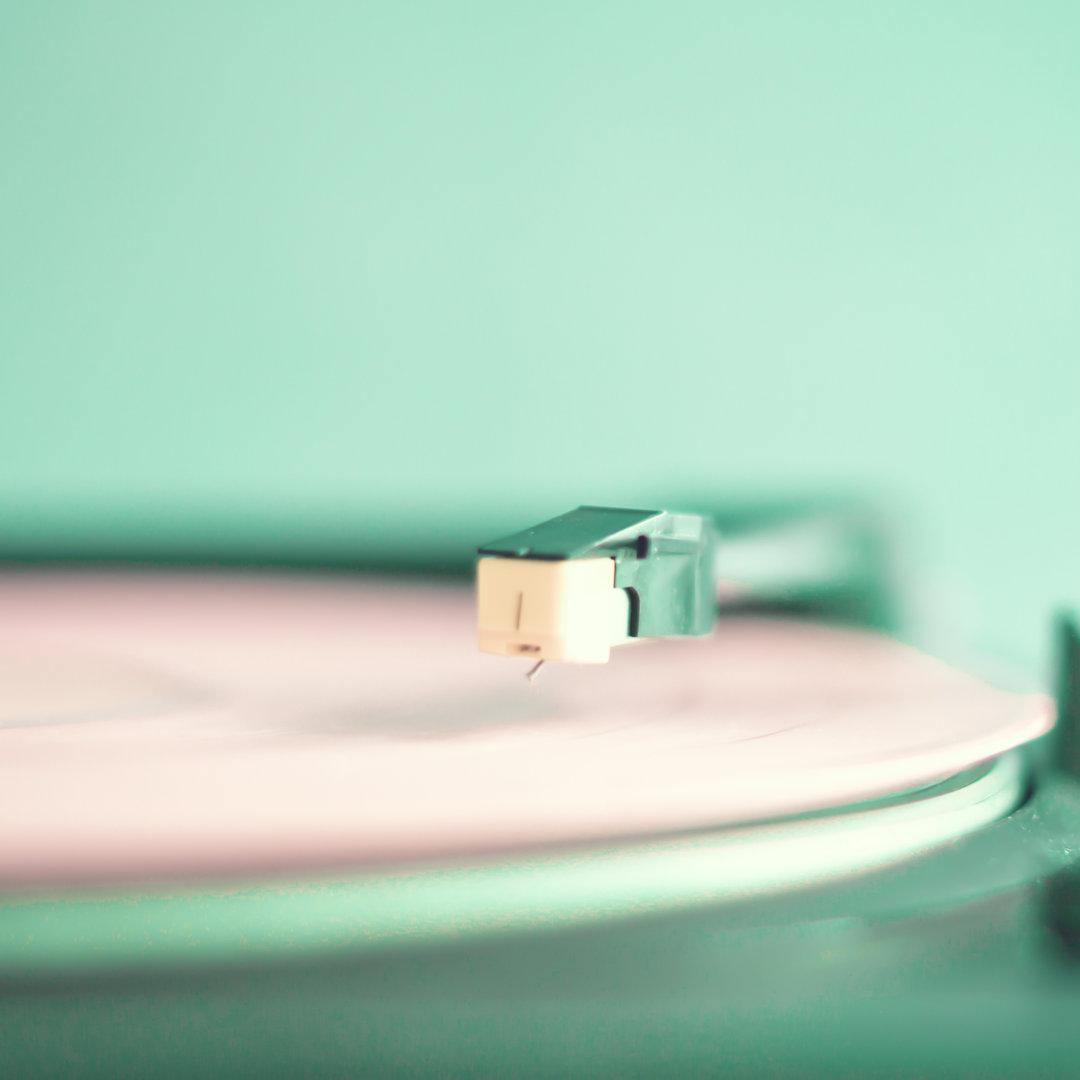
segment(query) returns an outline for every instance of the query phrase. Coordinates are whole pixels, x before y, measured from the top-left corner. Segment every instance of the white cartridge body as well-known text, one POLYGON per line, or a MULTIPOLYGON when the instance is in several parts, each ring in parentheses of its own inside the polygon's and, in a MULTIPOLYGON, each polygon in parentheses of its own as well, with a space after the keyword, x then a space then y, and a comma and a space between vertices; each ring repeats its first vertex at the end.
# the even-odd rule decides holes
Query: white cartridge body
POLYGON ((615 587, 615 561, 609 557, 550 560, 489 556, 480 558, 477 568, 478 645, 482 651, 504 656, 586 663, 605 663, 609 660, 611 646, 626 641, 629 618, 629 599, 626 591, 615 587))

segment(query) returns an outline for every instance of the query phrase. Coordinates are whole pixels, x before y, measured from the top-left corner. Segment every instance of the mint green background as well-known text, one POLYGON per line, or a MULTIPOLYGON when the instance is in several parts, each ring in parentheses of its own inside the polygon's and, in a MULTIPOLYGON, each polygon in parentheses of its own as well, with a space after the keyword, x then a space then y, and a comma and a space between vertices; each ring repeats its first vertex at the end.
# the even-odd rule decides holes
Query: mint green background
POLYGON ((670 490, 712 496, 856 491, 890 508, 907 553, 912 618, 935 633, 1033 664, 1051 607, 1078 596, 1077 416, 1080 367, 1080 9, 1074 4, 702 4, 6 3, 0 14, 0 550, 61 552, 167 536, 196 553, 249 546, 268 534, 300 550, 326 536, 471 543, 583 502, 653 503, 670 490))

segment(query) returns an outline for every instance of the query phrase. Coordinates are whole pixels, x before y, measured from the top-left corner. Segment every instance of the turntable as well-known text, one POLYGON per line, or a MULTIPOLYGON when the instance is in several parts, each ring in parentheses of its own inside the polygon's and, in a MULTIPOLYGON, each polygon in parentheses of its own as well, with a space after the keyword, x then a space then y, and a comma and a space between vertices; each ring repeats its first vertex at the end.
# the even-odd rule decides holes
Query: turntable
POLYGON ((1080 1055, 1070 959, 1080 939, 1080 790, 1075 781, 1077 634, 1062 621, 1058 729, 1049 695, 1007 688, 920 652, 835 603, 867 589, 850 523, 814 517, 739 535, 692 515, 588 508, 481 547, 478 602, 470 581, 332 572, 10 570, 0 581, 0 994, 0 1071, 12 1076, 533 1075, 1074 1075, 1080 1055))

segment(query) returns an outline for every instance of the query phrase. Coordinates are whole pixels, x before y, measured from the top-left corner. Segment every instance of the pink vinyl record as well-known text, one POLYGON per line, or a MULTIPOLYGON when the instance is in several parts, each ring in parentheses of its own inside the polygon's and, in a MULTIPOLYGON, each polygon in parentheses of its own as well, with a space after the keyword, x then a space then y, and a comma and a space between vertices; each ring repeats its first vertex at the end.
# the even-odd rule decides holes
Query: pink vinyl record
POLYGON ((851 803, 928 784, 1046 732, 1054 718, 1048 697, 1005 692, 875 633, 775 619, 729 619, 706 638, 640 642, 616 650, 608 666, 549 665, 531 686, 522 676, 529 664, 478 653, 471 590, 326 576, 91 574, 24 574, 0 577, 0 886, 199 877, 422 862, 740 824, 851 803))

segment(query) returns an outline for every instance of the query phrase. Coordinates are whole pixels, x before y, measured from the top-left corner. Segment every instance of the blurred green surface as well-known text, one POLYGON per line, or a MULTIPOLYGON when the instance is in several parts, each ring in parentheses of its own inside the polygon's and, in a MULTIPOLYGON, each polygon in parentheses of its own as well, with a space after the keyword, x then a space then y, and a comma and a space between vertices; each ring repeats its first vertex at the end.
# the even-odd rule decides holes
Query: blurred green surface
POLYGON ((165 539, 199 556, 275 542, 299 552, 328 533, 391 544, 418 529, 467 544, 582 503, 668 505, 672 489, 701 498, 852 491, 891 507, 908 552, 912 617, 924 626, 1027 661, 1038 654, 1049 607, 1078 595, 1077 421, 1080 359, 1080 11, 1075 4, 545 4, 39 3, 0 4, 0 552, 76 553, 165 539))

